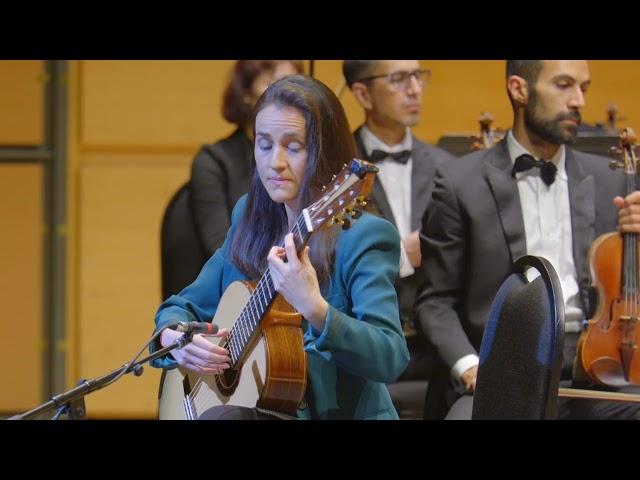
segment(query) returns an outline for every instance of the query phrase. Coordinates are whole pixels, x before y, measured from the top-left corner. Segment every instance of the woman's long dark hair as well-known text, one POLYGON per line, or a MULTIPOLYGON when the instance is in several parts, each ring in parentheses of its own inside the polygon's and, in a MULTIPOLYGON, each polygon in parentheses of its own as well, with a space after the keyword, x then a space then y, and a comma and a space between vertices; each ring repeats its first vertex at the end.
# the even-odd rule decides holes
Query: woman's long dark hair
MULTIPOLYGON (((263 109, 272 104, 279 108, 294 107, 304 116, 306 123, 306 146, 308 153, 306 168, 299 194, 301 208, 305 208, 319 198, 322 187, 330 183, 333 175, 337 174, 356 155, 356 146, 344 111, 336 95, 324 84, 310 77, 302 75, 291 75, 273 83, 258 100, 254 112, 253 119, 263 109)), ((251 180, 245 212, 236 230, 231 247, 231 261, 249 278, 257 280, 267 268, 267 255, 272 246, 280 244, 289 228, 284 204, 274 202, 263 185, 256 169, 251 180)), ((313 234, 310 241, 310 258, 321 283, 328 279, 333 268, 334 251, 338 233, 336 227, 313 234)))

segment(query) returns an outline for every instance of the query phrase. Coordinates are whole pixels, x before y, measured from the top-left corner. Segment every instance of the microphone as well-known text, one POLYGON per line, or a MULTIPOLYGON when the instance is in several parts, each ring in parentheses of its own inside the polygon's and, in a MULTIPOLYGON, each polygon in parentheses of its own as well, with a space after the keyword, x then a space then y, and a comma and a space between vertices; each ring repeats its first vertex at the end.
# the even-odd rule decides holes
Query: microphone
POLYGON ((212 323, 208 322, 190 322, 176 321, 178 322, 173 322, 166 326, 167 328, 181 332, 190 333, 197 333, 214 334, 218 332, 219 328, 218 326, 212 323))

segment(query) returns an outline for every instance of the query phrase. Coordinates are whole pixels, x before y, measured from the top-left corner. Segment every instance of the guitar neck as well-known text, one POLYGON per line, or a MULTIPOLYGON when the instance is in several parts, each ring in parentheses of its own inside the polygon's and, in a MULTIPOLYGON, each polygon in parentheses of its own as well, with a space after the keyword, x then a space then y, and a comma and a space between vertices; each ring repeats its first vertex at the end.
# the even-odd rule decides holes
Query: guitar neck
MULTIPOLYGON (((267 269, 260 279, 248 302, 235 322, 228 337, 227 345, 229 349, 232 362, 232 367, 241 360, 257 331, 260 323, 271 306, 278 293, 274 287, 269 269, 267 269)), ((305 209, 291 230, 297 254, 299 254, 306 245, 313 231, 311 224, 308 220, 308 215, 305 209)), ((284 247, 284 243, 279 246, 284 247)))

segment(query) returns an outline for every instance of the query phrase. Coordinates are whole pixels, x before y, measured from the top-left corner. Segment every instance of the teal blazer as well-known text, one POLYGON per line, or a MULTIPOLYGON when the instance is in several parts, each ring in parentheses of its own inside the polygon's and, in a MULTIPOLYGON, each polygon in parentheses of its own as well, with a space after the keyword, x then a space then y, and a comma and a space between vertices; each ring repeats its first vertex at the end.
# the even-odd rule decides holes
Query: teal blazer
MULTIPOLYGON (((340 233, 337 243, 334 271, 328 281, 321 286, 321 291, 330 306, 322 333, 303 320, 304 348, 308 355, 308 380, 305 400, 296 415, 304 419, 398 419, 385 384, 395 381, 408 365, 409 354, 400 323, 397 298, 394 284, 399 270, 400 238, 394 226, 384 219, 365 213, 349 229, 340 233)), ((224 243, 207 262, 196 280, 177 295, 172 296, 162 303, 155 317, 156 330, 173 321, 211 321, 225 289, 234 281, 248 279, 229 260, 228 251, 236 226, 245 210, 246 194, 237 203, 232 214, 232 224, 224 243)), ((171 356, 155 359, 152 365, 161 368, 174 368, 178 365, 171 356)))

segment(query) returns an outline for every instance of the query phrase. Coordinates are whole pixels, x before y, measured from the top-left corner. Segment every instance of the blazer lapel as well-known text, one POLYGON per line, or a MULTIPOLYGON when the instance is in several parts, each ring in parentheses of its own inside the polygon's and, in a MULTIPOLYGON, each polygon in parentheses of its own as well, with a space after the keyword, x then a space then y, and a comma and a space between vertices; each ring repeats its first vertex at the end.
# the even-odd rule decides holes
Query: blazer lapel
MULTIPOLYGON (((377 176, 375 176, 371 197, 374 203, 373 210, 375 214, 377 209, 381 215, 396 225, 395 219, 383 188, 382 185, 377 176)), ((359 156, 364 159, 368 159, 364 145, 362 141, 360 133, 361 129, 359 128, 354 132, 354 136, 359 156)))
POLYGON ((484 176, 489 185, 495 201, 503 230, 510 252, 512 262, 526 254, 526 240, 520 199, 516 181, 511 175, 512 166, 507 147, 506 141, 503 141, 487 152, 487 156, 484 166, 484 176))
POLYGON ((411 193, 411 230, 413 231, 420 228, 423 214, 429 201, 433 187, 433 182, 430 180, 434 178, 435 162, 431 157, 425 146, 414 137, 413 139, 412 158, 411 193))
POLYGON ((378 178, 375 177, 371 195, 371 201, 372 199, 374 204, 372 207, 374 213, 378 213, 391 222, 396 226, 396 222, 382 185, 378 178))
POLYGON ((593 175, 587 173, 576 158, 575 153, 566 147, 565 162, 568 180, 568 187, 571 217, 574 262, 577 272, 582 299, 585 306, 589 304, 588 299, 589 271, 587 256, 588 250, 594 238, 595 232, 595 181, 593 175))

